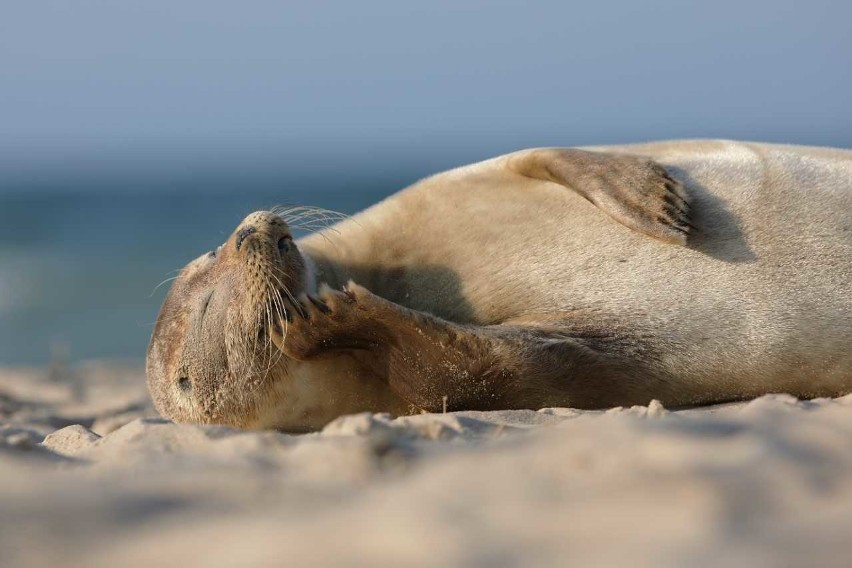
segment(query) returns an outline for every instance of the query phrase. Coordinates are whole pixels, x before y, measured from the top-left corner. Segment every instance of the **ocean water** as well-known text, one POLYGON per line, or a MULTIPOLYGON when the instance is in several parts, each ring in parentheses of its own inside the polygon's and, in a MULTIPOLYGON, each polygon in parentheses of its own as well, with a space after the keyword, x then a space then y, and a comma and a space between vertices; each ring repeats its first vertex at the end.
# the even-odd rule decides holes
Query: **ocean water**
POLYGON ((239 191, 208 192, 195 188, 161 191, 123 193, 37 190, 0 196, 0 365, 44 365, 57 358, 77 361, 94 358, 112 358, 142 362, 157 313, 168 288, 168 283, 155 290, 160 282, 176 273, 186 262, 222 243, 241 219, 250 212, 282 204, 301 204, 321 206, 346 213, 354 213, 390 194, 414 179, 401 180, 366 180, 333 187, 314 184, 286 184, 281 188, 243 186, 239 191))

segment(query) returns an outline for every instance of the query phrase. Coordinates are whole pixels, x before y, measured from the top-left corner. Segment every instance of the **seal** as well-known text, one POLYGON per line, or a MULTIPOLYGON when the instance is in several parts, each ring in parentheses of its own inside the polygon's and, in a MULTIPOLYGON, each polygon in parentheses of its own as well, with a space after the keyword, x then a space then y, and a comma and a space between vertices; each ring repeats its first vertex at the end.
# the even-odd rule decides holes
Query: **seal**
POLYGON ((175 420, 304 431, 318 428, 340 414, 361 411, 407 412, 473 409, 479 410, 565 406, 592 408, 646 404, 654 398, 674 407, 744 399, 771 392, 787 392, 800 397, 835 396, 852 389, 852 152, 844 150, 716 141, 685 141, 605 148, 525 150, 429 177, 354 216, 294 243, 291 230, 307 213, 302 209, 250 214, 218 250, 194 260, 182 271, 166 298, 149 345, 147 368, 149 387, 159 412, 175 420))

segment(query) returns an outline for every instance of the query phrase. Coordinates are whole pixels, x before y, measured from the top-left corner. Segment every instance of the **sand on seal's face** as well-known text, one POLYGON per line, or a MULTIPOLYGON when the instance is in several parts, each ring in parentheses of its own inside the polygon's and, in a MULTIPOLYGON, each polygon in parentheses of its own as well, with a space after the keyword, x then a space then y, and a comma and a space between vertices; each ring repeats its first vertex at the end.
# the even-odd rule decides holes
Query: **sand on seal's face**
POLYGON ((176 565, 187 566, 532 566, 597 565, 662 566, 845 566, 852 521, 852 397, 802 402, 785 395, 770 395, 745 404, 670 413, 659 405, 607 411, 546 410, 433 414, 398 418, 365 414, 342 417, 317 434, 296 436, 273 432, 246 432, 220 426, 175 424, 153 417, 140 371, 91 367, 78 370, 75 381, 58 384, 26 371, 0 372, 0 556, 4 568, 43 566, 75 567, 176 565))

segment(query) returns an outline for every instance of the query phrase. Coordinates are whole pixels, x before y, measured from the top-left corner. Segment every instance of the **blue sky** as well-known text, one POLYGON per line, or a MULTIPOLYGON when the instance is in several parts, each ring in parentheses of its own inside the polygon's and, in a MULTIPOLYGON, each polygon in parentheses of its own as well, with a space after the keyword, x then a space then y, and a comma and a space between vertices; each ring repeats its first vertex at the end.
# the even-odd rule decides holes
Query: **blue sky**
POLYGON ((611 143, 682 137, 724 137, 852 147, 852 3, 844 1, 687 2, 670 0, 589 2, 475 1, 229 1, 5 0, 0 11, 0 183, 40 178, 182 171, 308 171, 319 162, 370 173, 412 165, 428 171, 527 146, 611 143))

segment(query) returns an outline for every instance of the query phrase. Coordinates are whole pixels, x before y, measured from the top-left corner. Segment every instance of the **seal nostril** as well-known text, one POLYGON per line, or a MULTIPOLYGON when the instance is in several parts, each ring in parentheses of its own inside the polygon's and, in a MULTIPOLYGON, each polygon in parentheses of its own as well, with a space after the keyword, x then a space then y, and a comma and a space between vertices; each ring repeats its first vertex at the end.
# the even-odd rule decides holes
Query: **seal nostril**
POLYGON ((249 236, 257 231, 256 227, 250 226, 246 226, 238 231, 236 238, 236 249, 239 251, 241 247, 244 240, 249 236))
POLYGON ((178 380, 178 386, 182 391, 187 392, 192 389, 192 385, 191 380, 187 377, 180 377, 178 380))

